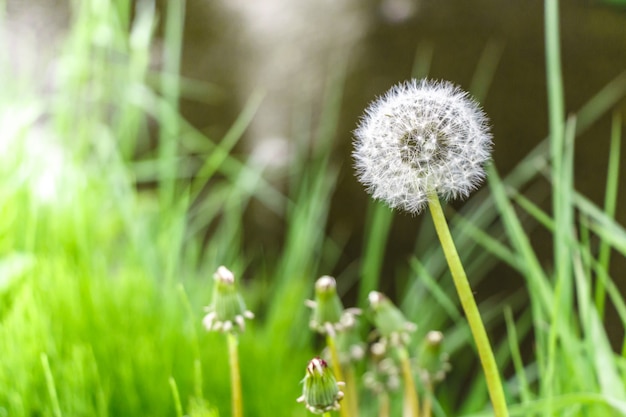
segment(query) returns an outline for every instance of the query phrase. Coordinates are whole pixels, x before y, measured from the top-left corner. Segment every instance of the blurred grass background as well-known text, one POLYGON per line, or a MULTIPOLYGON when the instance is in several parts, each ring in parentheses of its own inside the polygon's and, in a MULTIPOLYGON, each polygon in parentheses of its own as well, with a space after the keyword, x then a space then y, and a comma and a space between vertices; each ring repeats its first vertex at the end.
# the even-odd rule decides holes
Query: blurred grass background
MULTIPOLYGON (((274 99, 271 88, 233 94, 234 81, 191 76, 193 23, 203 20, 193 11, 218 9, 211 2, 166 3, 93 0, 64 4, 66 28, 48 52, 54 65, 29 67, 20 64, 11 20, 17 3, 2 3, 2 39, 7 45, 0 58, 0 416, 177 415, 177 397, 186 415, 230 415, 226 341, 201 329, 202 307, 210 301, 211 277, 218 265, 227 265, 240 278, 248 307, 258 315, 240 339, 244 407, 248 416, 307 415, 303 406, 295 403, 306 363, 322 346, 307 329, 308 314, 303 305, 317 276, 334 273, 347 303, 362 305, 369 290, 381 289, 390 294, 419 328, 415 343, 430 329, 443 329, 454 370, 438 390, 435 415, 489 415, 485 388, 462 316, 430 220, 393 214, 383 206, 369 202, 351 173, 349 133, 367 101, 408 75, 450 78, 471 90, 493 118, 496 147, 488 184, 465 204, 448 206, 455 239, 494 340, 513 415, 626 415, 623 335, 626 311, 621 293, 626 240, 620 190, 623 98, 626 93, 623 12, 606 7, 565 5, 563 12, 564 82, 568 115, 559 164, 552 164, 548 133, 541 1, 524 7, 481 2, 442 9, 426 3, 400 23, 374 23, 365 38, 372 54, 355 62, 338 58, 321 77, 320 97, 305 97, 295 103, 288 123, 289 159, 282 173, 257 156, 249 141, 264 104, 274 99), (564 190, 559 213, 552 210, 549 201, 556 180, 564 190), (552 256, 552 245, 559 245, 568 256, 552 256), (512 21, 528 25, 516 32, 508 26, 512 21), (591 151, 602 159, 589 162, 586 157, 591 151), (411 33, 429 19, 434 24, 411 33)), ((227 33, 227 23, 209 25, 232 12, 208 14, 204 29, 227 33)), ((364 397, 363 416, 375 415, 375 399, 364 397)), ((242 62, 225 54, 221 75, 242 62)))

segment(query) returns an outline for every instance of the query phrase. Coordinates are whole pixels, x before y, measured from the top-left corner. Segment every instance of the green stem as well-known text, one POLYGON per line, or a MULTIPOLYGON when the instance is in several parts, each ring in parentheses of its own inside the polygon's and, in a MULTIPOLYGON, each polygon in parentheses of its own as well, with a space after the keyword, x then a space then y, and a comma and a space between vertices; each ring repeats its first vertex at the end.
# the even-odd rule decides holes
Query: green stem
POLYGON ((367 303, 367 297, 370 292, 378 288, 379 280, 388 237, 393 218, 393 212, 385 205, 377 201, 371 201, 368 211, 368 223, 369 227, 367 231, 366 245, 364 249, 364 253, 362 260, 359 285, 358 304, 361 307, 365 307, 367 303))
POLYGON ((346 384, 345 391, 345 396, 348 396, 347 401, 344 397, 344 402, 348 408, 350 416, 354 417, 358 417, 359 413, 358 404, 358 392, 356 388, 357 387, 355 371, 354 366, 351 365, 346 368, 345 376, 346 378, 345 382, 346 384))
POLYGON ((159 193, 163 212, 173 207, 175 192, 176 167, 175 158, 177 154, 177 141, 180 129, 178 114, 180 91, 180 81, 179 77, 181 64, 183 27, 185 16, 185 1, 167 3, 165 25, 165 36, 163 48, 164 64, 160 82, 163 93, 164 99, 161 103, 160 117, 163 122, 160 129, 158 151, 159 157, 160 179, 159 193))
POLYGON ((389 417, 390 415, 390 405, 389 396, 386 392, 382 392, 379 396, 379 417, 389 417))
POLYGON ((243 417, 242 395, 241 388, 240 370, 237 345, 238 345, 238 340, 236 335, 229 331, 227 335, 228 345, 229 360, 231 383, 232 415, 234 417, 243 417))
MULTIPOLYGON (((573 208, 571 200, 571 173, 566 164, 565 134, 564 130, 565 111, 560 48, 559 0, 544 0, 544 9, 546 74, 550 139, 550 151, 552 186, 552 209, 554 221, 553 243, 554 275, 556 283, 550 331, 548 337, 547 356, 548 362, 545 374, 540 380, 540 390, 546 398, 553 398, 554 377, 557 358, 556 354, 558 319, 571 310, 572 296, 571 290, 572 260, 572 245, 568 243, 572 238, 573 222, 573 208)), ((548 401, 543 414, 548 416, 553 415, 552 402, 548 401)))
POLYGON ((172 393, 176 413, 176 417, 183 417, 183 409, 180 398, 180 394, 175 380, 173 377, 169 377, 169 382, 172 393))
POLYGON ((564 121, 565 117, 564 98, 560 53, 559 4, 559 0, 544 0, 545 22, 546 74, 550 137, 550 154, 552 165, 553 193, 552 192, 553 214, 555 221, 554 258, 555 277, 559 277, 569 274, 571 259, 570 249, 566 244, 570 226, 564 216, 568 213, 567 201, 564 197, 564 165, 563 160, 565 141, 564 131, 565 127, 564 121))
POLYGON ((403 417, 419 417, 419 400, 410 365, 409 356, 406 347, 400 347, 398 351, 400 358, 403 379, 405 392, 404 393, 404 402, 403 417))
POLYGON ((54 380, 47 355, 44 353, 40 353, 40 358, 44 372, 48 393, 50 397, 52 412, 54 417, 62 417, 62 414, 58 397, 54 380))
POLYGON ((422 417, 431 417, 432 415, 432 403, 431 398, 434 394, 434 387, 432 383, 427 381, 426 386, 427 395, 425 396, 423 408, 422 417))
MULTIPOLYGON (((333 372, 335 377, 338 382, 345 382, 345 380, 342 371, 338 353, 334 337, 330 335, 326 336, 327 343, 331 356, 331 361, 333 372)), ((347 417, 353 415, 351 409, 349 412, 350 403, 350 399, 345 397, 347 396, 349 397, 347 392, 344 392, 343 402, 345 406, 340 407, 340 415, 343 417, 347 417)))
MULTIPOLYGON (((607 177, 605 191, 604 212, 610 219, 614 218, 616 209, 619 174, 620 162, 620 148, 622 118, 618 111, 614 111, 612 119, 611 137, 607 177)), ((595 297, 596 307, 601 319, 604 319, 606 287, 605 289, 604 281, 600 279, 596 283, 595 297)), ((600 242, 598 253, 598 261, 604 270, 609 271, 611 250, 611 246, 604 238, 600 242)))
POLYGON ((495 417, 509 417, 500 376, 491 346, 470 286, 451 235, 448 225, 436 192, 431 191, 428 196, 430 209, 434 224, 453 278, 454 283, 474 339, 485 375, 488 390, 494 411, 495 417))

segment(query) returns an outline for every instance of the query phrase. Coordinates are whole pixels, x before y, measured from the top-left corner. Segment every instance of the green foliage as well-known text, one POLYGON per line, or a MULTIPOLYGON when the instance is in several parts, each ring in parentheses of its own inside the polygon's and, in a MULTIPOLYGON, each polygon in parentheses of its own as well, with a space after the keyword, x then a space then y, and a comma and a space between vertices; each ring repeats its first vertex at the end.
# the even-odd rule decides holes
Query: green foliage
MULTIPOLYGON (((258 97, 222 141, 206 137, 185 123, 175 108, 178 97, 172 86, 162 96, 152 87, 148 60, 156 16, 149 3, 140 3, 131 27, 127 26, 128 5, 94 1, 76 4, 74 20, 59 60, 62 69, 58 93, 42 99, 36 85, 19 84, 0 95, 0 111, 3 123, 0 194, 0 340, 0 415, 20 416, 169 415, 183 411, 192 416, 229 414, 229 398, 226 340, 201 330, 202 306, 210 301, 211 274, 221 262, 243 269, 240 223, 243 209, 257 191, 267 200, 277 193, 265 182, 259 188, 260 172, 229 155, 230 147, 240 138, 258 97), (191 188, 183 180, 189 159, 171 138, 167 149, 138 160, 134 157, 136 147, 145 147, 150 117, 158 118, 158 128, 197 146, 194 150, 207 161, 191 188), (192 207, 201 188, 210 186, 203 204, 213 203, 212 209, 198 214, 192 207), (158 182, 157 192, 137 190, 135 179, 158 182), (219 223, 212 240, 202 246, 202 233, 208 225, 219 223), (111 36, 99 37, 104 27, 111 36)), ((289 354, 289 360, 271 360, 276 353, 265 330, 252 327, 241 338, 241 362, 244 369, 243 382, 248 415, 294 415, 302 371, 312 353, 307 347, 289 354), (258 386, 273 387, 259 392, 258 386)), ((284 280, 284 292, 300 291, 301 283, 284 280)), ((181 27, 171 23, 173 43, 181 27)), ((299 207, 308 208, 311 202, 301 198, 299 207)), ((264 274, 253 278, 260 283, 269 279, 264 274)), ((279 331, 271 337, 288 341, 279 331)))

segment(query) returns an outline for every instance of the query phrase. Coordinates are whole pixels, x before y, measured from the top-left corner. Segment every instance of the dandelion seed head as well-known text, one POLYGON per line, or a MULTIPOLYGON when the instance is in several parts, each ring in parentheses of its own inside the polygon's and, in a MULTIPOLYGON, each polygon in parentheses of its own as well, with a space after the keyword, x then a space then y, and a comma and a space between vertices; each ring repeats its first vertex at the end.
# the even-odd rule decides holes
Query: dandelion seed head
POLYGON ((484 177, 484 165, 490 159, 492 140, 487 117, 477 103, 465 92, 447 81, 412 80, 394 86, 387 93, 370 104, 354 133, 355 138, 353 155, 358 179, 375 199, 384 201, 392 208, 398 208, 414 214, 421 212, 427 202, 428 191, 433 190, 443 199, 465 198, 479 185, 484 177))

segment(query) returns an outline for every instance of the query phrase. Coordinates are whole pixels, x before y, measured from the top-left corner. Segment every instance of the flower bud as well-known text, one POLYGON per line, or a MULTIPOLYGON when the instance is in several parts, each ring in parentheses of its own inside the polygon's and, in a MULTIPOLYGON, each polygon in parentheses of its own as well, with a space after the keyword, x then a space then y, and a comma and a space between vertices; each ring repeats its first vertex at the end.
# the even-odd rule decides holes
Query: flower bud
POLYGON ((355 326, 345 331, 338 334, 336 341, 341 365, 347 365, 360 362, 365 356, 367 347, 360 334, 358 325, 355 326))
POLYGON ((440 382, 444 379, 446 374, 450 369, 449 357, 447 353, 442 350, 444 335, 439 331, 429 331, 422 343, 418 357, 418 364, 422 380, 426 383, 431 385, 435 383, 440 382))
POLYGON ((348 329, 353 328, 356 322, 356 315, 360 314, 360 310, 354 308, 344 309, 340 299, 336 291, 336 282, 334 278, 329 276, 323 276, 316 281, 315 288, 315 301, 307 300, 306 305, 313 309, 310 324, 310 328, 322 334, 329 334, 333 336, 338 332, 343 332, 348 329))
POLYGON ((235 281, 233 273, 224 266, 220 266, 214 275, 214 284, 212 300, 211 304, 204 309, 207 313, 203 320, 204 327, 210 331, 219 331, 226 332, 238 330, 242 331, 245 330, 245 318, 250 319, 254 317, 253 313, 247 310, 242 297, 236 288, 235 281))
POLYGON ((316 414, 322 414, 334 410, 339 410, 340 406, 339 401, 345 396, 338 386, 343 385, 342 381, 338 383, 327 364, 323 359, 316 357, 311 360, 306 369, 306 374, 303 383, 303 391, 302 396, 297 399, 298 402, 304 402, 308 410, 316 414))
POLYGON ((387 356, 387 350, 377 342, 371 346, 371 360, 369 363, 369 370, 363 374, 363 382, 364 386, 376 394, 380 394, 384 392, 395 392, 400 386, 401 382, 400 369, 393 357, 387 356))
POLYGON ((410 333, 416 331, 416 325, 408 321, 400 310, 383 294, 373 290, 368 296, 374 324, 381 337, 379 348, 385 351, 388 344, 394 347, 405 346, 410 342, 410 333))

